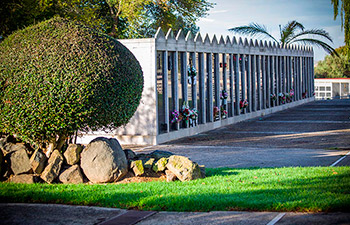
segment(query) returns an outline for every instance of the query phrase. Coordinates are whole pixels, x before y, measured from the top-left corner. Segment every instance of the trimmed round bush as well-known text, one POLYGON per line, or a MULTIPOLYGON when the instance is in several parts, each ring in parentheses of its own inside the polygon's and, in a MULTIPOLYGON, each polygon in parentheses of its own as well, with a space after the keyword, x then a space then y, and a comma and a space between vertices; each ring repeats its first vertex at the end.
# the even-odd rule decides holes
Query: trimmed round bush
POLYGON ((129 50, 116 40, 93 29, 71 20, 57 17, 16 32, 5 39, 0 45, 0 132, 13 134, 25 141, 42 145, 61 142, 77 130, 88 130, 113 129, 127 123, 134 113, 139 105, 143 88, 143 77, 141 68, 137 60, 129 50))

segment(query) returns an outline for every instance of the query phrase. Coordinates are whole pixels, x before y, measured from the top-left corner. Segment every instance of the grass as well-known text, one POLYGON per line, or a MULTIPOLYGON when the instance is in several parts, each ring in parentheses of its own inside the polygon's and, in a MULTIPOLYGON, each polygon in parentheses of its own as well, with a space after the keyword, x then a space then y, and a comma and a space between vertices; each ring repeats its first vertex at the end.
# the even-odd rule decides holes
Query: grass
POLYGON ((248 210, 261 211, 290 211, 309 212, 350 211, 350 167, 290 167, 288 168, 259 168, 237 169, 229 168, 207 169, 207 178, 186 182, 175 181, 170 183, 164 182, 134 183, 124 184, 96 184, 92 185, 86 184, 73 185, 55 184, 24 184, 0 183, 0 202, 54 203, 78 205, 90 205, 145 210, 178 211, 248 210))

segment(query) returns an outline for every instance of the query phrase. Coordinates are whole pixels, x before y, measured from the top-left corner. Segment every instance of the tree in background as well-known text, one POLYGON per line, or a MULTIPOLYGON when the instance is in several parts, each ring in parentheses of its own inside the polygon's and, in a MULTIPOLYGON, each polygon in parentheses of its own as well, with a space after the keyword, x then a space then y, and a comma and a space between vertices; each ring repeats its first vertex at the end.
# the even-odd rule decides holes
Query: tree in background
POLYGON ((264 25, 260 25, 256 23, 252 23, 246 26, 235 27, 228 30, 239 34, 248 35, 253 37, 255 36, 266 37, 281 45, 288 44, 298 43, 314 45, 322 48, 328 53, 337 54, 333 48, 328 44, 321 39, 327 40, 333 42, 331 37, 330 37, 329 33, 322 29, 317 29, 305 30, 304 26, 300 23, 296 21, 289 21, 282 29, 280 25, 280 39, 278 40, 271 35, 267 30, 267 29, 264 25))
POLYGON ((94 28, 117 38, 133 38, 152 37, 159 26, 166 30, 170 28, 174 30, 182 29, 188 31, 197 32, 199 28, 195 25, 198 19, 207 15, 207 11, 214 5, 207 0, 105 0, 9 0, 0 0, 0 27, 1 31, 0 36, 5 37, 14 31, 53 17, 58 14, 61 17, 72 19, 81 22, 90 27, 94 28))
POLYGON ((344 46, 336 49, 334 50, 338 53, 339 57, 333 57, 329 55, 326 56, 324 60, 320 61, 315 68, 315 78, 350 78, 349 61, 347 60, 346 51, 346 47, 344 46))
POLYGON ((341 28, 344 29, 345 39, 345 43, 347 59, 350 61, 350 0, 340 0, 341 4, 340 6, 339 4, 339 0, 331 0, 332 3, 334 8, 334 20, 336 19, 339 13, 339 6, 340 8, 341 24, 341 28))
POLYGON ((61 17, 72 19, 82 22, 86 25, 94 28, 106 33, 109 28, 108 26, 110 18, 108 16, 108 5, 104 1, 96 0, 0 0, 0 36, 5 37, 15 31, 51 18, 57 15, 61 17))

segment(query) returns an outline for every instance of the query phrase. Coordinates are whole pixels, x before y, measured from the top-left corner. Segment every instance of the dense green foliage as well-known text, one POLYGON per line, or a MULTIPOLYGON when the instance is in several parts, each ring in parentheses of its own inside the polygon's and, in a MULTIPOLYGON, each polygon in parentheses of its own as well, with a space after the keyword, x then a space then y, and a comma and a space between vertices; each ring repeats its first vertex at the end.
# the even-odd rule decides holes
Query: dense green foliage
POLYGON ((140 0, 125 0, 121 1, 117 0, 42 0, 2 0, 0 3, 0 36, 6 37, 14 31, 44 20, 49 19, 57 15, 61 17, 76 20, 88 26, 103 32, 117 38, 129 38, 152 37, 159 26, 166 30, 170 28, 177 30, 181 29, 194 32, 198 31, 198 27, 195 24, 199 18, 207 15, 207 11, 214 5, 207 0, 140 0))
POLYGON ((299 211, 304 212, 349 211, 350 207, 350 167, 292 167, 290 168, 260 168, 241 169, 227 168, 207 169, 207 178, 184 182, 177 181, 168 183, 162 182, 93 185, 33 184, 29 185, 24 184, 0 183, 0 202, 56 203, 82 205, 93 205, 107 207, 128 208, 144 210, 177 211, 201 211, 234 210, 275 211, 299 211))
POLYGON ((58 16, 79 21, 90 27, 97 29, 104 32, 109 28, 110 19, 108 15, 109 7, 104 1, 96 0, 0 0, 0 36, 5 37, 17 30, 51 18, 55 16, 58 16))
POLYGON ((334 20, 336 19, 339 13, 339 9, 340 7, 341 24, 341 28, 344 29, 344 34, 345 46, 347 58, 348 61, 350 61, 350 0, 331 0, 332 3, 334 8, 334 20), (338 3, 341 2, 341 4, 338 3))
POLYGON ((130 51, 114 39, 76 22, 60 18, 52 19, 16 32, 4 40, 0 45, 0 132, 15 134, 24 141, 39 144, 56 142, 58 137, 65 138, 76 130, 114 128, 127 123, 134 113, 139 104, 143 87, 143 77, 140 65, 130 51))
POLYGON ((304 26, 300 23, 296 21, 290 21, 282 28, 280 25, 280 39, 278 40, 271 35, 267 30, 267 29, 264 25, 260 25, 256 23, 252 23, 246 26, 235 27, 228 30, 239 34, 248 35, 253 37, 255 36, 266 37, 281 45, 297 43, 308 44, 323 48, 327 53, 337 54, 333 48, 323 40, 333 42, 331 37, 330 37, 329 33, 322 29, 317 29, 305 30, 304 26))
POLYGON ((326 56, 324 60, 318 62, 317 66, 315 68, 315 77, 318 78, 350 78, 350 63, 347 58, 346 53, 346 47, 344 46, 336 49, 337 54, 338 53, 339 57, 333 57, 329 55, 326 56))

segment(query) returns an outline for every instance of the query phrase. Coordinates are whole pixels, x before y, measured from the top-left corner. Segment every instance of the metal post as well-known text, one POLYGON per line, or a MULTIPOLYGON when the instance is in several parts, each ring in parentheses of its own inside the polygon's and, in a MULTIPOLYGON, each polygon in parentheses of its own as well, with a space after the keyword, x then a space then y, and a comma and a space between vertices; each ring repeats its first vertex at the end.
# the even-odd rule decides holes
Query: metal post
MULTIPOLYGON (((177 51, 172 53, 172 64, 171 75, 172 97, 172 101, 173 109, 177 111, 179 110, 179 106, 178 89, 178 53, 177 51)), ((179 125, 177 122, 175 128, 177 130, 179 129, 179 125)))
POLYGON ((163 95, 164 113, 164 120, 165 125, 164 130, 165 132, 169 132, 169 109, 168 90, 168 53, 167 51, 163 51, 162 54, 162 59, 163 57, 162 63, 163 61, 162 70, 162 75, 163 73, 162 81, 163 95))
POLYGON ((252 98, 252 75, 251 66, 252 68, 251 61, 251 55, 247 55, 247 69, 246 67, 247 73, 247 85, 246 83, 247 91, 247 95, 248 107, 247 112, 252 112, 252 105, 254 104, 252 98))
POLYGON ((213 122, 213 86, 212 82, 213 78, 212 69, 212 53, 207 53, 207 61, 206 59, 207 65, 207 75, 208 73, 207 82, 207 105, 209 117, 208 118, 208 122, 213 122))
MULTIPOLYGON (((242 95, 241 99, 242 101, 246 99, 246 92, 245 83, 246 77, 245 60, 245 55, 243 54, 241 54, 241 60, 242 64, 241 69, 241 95, 242 95)), ((246 109, 242 110, 242 113, 245 113, 246 109)), ((250 101, 249 104, 251 104, 250 101)))
POLYGON ((257 105, 256 109, 259 110, 263 109, 262 108, 262 100, 261 83, 261 59, 259 55, 256 55, 256 68, 257 74, 256 72, 257 85, 256 83, 257 89, 256 87, 257 93, 257 105))
POLYGON ((235 91, 235 102, 234 106, 235 110, 235 115, 239 115, 240 113, 239 105, 240 97, 240 66, 239 61, 240 55, 238 54, 236 55, 235 56, 235 66, 234 73, 235 91))
POLYGON ((261 109, 265 109, 266 108, 267 98, 269 98, 269 96, 267 96, 267 92, 268 92, 267 88, 266 77, 266 56, 264 55, 263 54, 261 60, 262 70, 261 68, 262 74, 262 91, 261 89, 262 97, 262 105, 261 109))
POLYGON ((260 103, 257 101, 256 92, 256 88, 257 90, 256 83, 256 57, 255 55, 251 55, 251 82, 252 102, 252 110, 253 112, 257 110, 257 105, 260 103))
POLYGON ((230 95, 231 106, 229 110, 229 115, 227 116, 232 117, 234 114, 234 75, 233 71, 234 69, 233 58, 233 54, 229 54, 229 68, 230 84, 230 91, 229 95, 230 95))
MULTIPOLYGON (((196 89, 197 83, 197 76, 192 78, 191 90, 192 96, 192 107, 197 109, 197 87, 196 89)), ((192 63, 192 65, 195 69, 196 67, 196 53, 191 51, 190 56, 192 63)))
POLYGON ((199 103, 200 101, 199 110, 199 123, 203 124, 206 123, 206 107, 205 100, 206 102, 205 95, 205 80, 204 61, 204 53, 198 53, 198 67, 199 85, 199 103))

